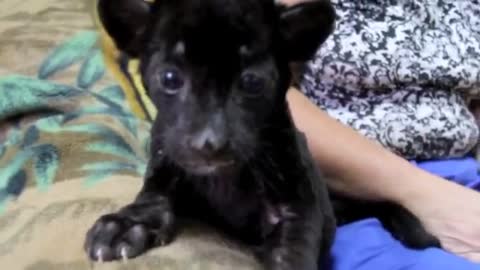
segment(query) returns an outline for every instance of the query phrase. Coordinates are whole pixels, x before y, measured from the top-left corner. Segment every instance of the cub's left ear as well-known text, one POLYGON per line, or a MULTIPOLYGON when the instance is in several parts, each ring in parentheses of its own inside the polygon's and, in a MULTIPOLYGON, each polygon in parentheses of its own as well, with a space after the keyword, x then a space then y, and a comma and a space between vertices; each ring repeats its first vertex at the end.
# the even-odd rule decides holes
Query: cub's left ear
POLYGON ((295 62, 301 62, 306 61, 313 57, 319 47, 328 37, 333 32, 336 17, 335 10, 329 0, 312 0, 304 2, 288 7, 279 6, 280 28, 284 51, 288 56, 290 61, 295 62))
POLYGON ((151 10, 151 3, 144 0, 98 0, 97 6, 98 10, 99 18, 107 32, 113 40, 119 50, 125 52, 131 56, 137 56, 141 50, 142 44, 141 45, 142 38, 146 28, 147 23, 151 10))

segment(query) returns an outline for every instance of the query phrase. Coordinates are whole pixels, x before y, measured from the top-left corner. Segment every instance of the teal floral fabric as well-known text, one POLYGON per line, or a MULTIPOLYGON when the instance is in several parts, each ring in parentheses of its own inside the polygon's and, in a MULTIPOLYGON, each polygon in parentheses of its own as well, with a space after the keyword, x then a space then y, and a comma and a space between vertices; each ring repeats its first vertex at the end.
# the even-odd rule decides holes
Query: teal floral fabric
POLYGON ((94 31, 82 31, 51 50, 38 66, 37 77, 14 74, 0 78, 0 203, 18 197, 27 186, 33 185, 42 190, 48 190, 53 183, 81 177, 88 186, 118 174, 126 174, 141 177, 145 170, 148 153, 148 133, 150 124, 135 117, 128 109, 124 93, 118 84, 108 74, 98 42, 98 34, 94 31))

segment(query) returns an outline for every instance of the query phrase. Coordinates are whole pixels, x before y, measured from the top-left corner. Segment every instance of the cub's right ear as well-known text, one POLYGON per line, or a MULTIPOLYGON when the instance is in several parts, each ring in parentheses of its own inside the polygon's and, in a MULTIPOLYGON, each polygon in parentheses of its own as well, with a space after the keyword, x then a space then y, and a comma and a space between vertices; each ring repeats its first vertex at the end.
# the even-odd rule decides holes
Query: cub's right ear
POLYGON ((279 4, 280 26, 281 34, 283 39, 285 52, 291 62, 305 62, 313 57, 321 44, 328 38, 334 29, 336 17, 335 9, 330 0, 312 0, 308 1, 302 1, 289 7, 285 7, 279 4))
POLYGON ((142 37, 145 31, 151 8, 151 4, 143 0, 98 0, 98 12, 99 18, 106 31, 113 40, 118 49, 134 57, 138 55, 141 49, 141 45, 142 37))

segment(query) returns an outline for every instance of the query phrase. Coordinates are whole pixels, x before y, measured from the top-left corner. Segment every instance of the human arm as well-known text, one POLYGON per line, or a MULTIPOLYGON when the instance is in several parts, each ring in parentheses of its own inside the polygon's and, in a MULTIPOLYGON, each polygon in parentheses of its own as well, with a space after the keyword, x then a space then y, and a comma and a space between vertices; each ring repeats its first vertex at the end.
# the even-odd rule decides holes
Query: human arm
POLYGON ((430 174, 413 166, 407 161, 386 150, 380 145, 362 136, 352 129, 340 123, 321 110, 299 91, 291 88, 287 96, 296 126, 307 135, 310 150, 324 173, 333 177, 329 184, 331 188, 348 195, 364 199, 375 200, 388 200, 403 204, 404 198, 416 197, 418 193, 422 193, 424 189, 429 188, 432 182, 438 182, 437 177, 430 174), (417 179, 423 179, 421 184, 417 179), (400 180, 403 185, 398 185, 400 180))
POLYGON ((340 123, 321 110, 299 91, 292 88, 288 93, 287 98, 295 124, 306 135, 311 152, 322 171, 330 176, 328 184, 332 189, 354 197, 370 200, 385 200, 395 202, 402 205, 419 217, 426 227, 430 231, 441 240, 443 247, 447 250, 475 261, 480 261, 480 194, 431 174, 412 165, 407 161, 385 149, 380 145, 362 136, 352 129, 340 123))

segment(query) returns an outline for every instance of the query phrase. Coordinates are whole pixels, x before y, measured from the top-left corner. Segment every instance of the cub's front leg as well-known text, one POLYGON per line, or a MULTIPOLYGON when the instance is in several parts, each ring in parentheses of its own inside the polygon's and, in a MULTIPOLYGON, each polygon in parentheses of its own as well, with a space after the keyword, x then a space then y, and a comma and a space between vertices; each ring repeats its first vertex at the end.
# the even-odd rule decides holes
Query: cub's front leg
POLYGON ((117 212, 105 215, 99 218, 87 233, 84 248, 90 258, 95 261, 110 261, 114 260, 132 258, 142 254, 153 247, 164 245, 168 243, 173 239, 175 231, 175 216, 172 209, 172 203, 168 193, 168 188, 173 182, 167 178, 173 179, 166 173, 166 169, 158 169, 154 172, 149 169, 142 189, 134 201, 117 212))
POLYGON ((283 212, 280 222, 276 225, 275 229, 268 238, 259 255, 261 261, 267 270, 320 270, 319 261, 322 259, 321 255, 327 253, 331 240, 334 228, 334 221, 324 217, 322 212, 316 207, 309 209, 302 209, 304 206, 292 208, 283 205, 280 211, 283 212))
POLYGON ((320 264, 328 259, 336 228, 336 223, 325 180, 318 169, 309 151, 305 137, 301 132, 294 133, 293 140, 297 143, 284 143, 292 147, 286 149, 283 155, 275 154, 271 156, 279 157, 276 161, 281 169, 278 173, 283 175, 284 182, 277 182, 282 191, 285 204, 277 208, 277 218, 273 218, 278 222, 273 232, 268 238, 265 246, 261 254, 261 259, 268 270, 315 270, 322 269, 320 264))

